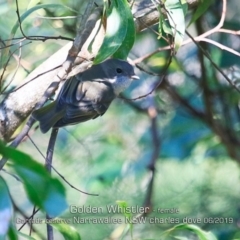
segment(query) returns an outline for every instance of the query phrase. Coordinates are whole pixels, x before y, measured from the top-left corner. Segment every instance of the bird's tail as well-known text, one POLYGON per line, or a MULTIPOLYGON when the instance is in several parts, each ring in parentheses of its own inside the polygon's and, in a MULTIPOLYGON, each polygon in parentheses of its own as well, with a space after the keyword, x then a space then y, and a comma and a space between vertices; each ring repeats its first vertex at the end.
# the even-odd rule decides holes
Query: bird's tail
POLYGON ((44 133, 45 133, 52 127, 62 118, 64 113, 64 109, 61 110, 57 109, 57 105, 56 102, 53 102, 33 112, 32 115, 35 119, 39 121, 40 125, 41 132, 44 133))

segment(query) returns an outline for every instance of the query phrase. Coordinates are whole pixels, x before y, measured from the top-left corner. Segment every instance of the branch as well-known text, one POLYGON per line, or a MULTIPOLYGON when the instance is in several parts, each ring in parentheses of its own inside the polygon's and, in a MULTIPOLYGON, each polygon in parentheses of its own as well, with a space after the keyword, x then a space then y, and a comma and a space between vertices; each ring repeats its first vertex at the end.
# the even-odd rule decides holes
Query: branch
POLYGON ((218 71, 235 90, 240 93, 240 91, 233 81, 226 75, 228 74, 225 74, 223 70, 218 67, 218 66, 212 59, 208 52, 204 51, 206 50, 202 48, 188 32, 186 30, 186 33, 192 40, 194 42, 204 55, 211 63, 216 70, 218 70, 218 71))
MULTIPOLYGON (((51 175, 52 158, 53 158, 54 149, 57 137, 58 132, 58 128, 53 128, 51 132, 51 135, 49 141, 45 163, 45 167, 50 174, 51 175)), ((53 240, 53 227, 49 224, 47 222, 47 239, 49 240, 53 240)), ((46 219, 49 220, 52 218, 49 214, 46 214, 46 219)))
MULTIPOLYGON (((156 6, 158 5, 151 0, 144 0, 140 1, 135 1, 133 7, 133 12, 135 19, 136 17, 135 23, 136 31, 139 32, 145 29, 158 23, 159 21, 160 14, 156 6)), ((192 9, 196 7, 199 4, 200 0, 187 0, 188 5, 188 9, 192 9)))
MULTIPOLYGON (((39 89, 39 83, 35 81, 29 80, 28 84, 24 85, 24 87, 19 88, 14 92, 9 95, 0 105, 0 139, 2 138, 6 141, 10 139, 10 138, 13 133, 22 122, 31 112, 35 108, 40 108, 47 100, 56 90, 61 80, 65 80, 72 68, 72 66, 78 55, 73 44, 66 59, 59 69, 57 67, 51 68, 44 62, 43 66, 49 69, 47 72, 52 74, 48 79, 50 85, 41 85, 41 94, 36 95, 36 92, 32 89, 39 89), (52 69, 56 70, 53 75, 52 69)), ((86 22, 81 22, 85 27, 78 30, 83 32, 78 32, 77 36, 82 35, 81 41, 78 37, 77 39, 79 46, 77 50, 83 49, 81 55, 82 61, 88 57, 82 57, 84 49, 83 45, 90 36, 91 30, 95 28, 96 23, 100 16, 102 11, 99 7, 89 17, 85 17, 86 22), (89 29, 84 31, 87 27, 89 29)), ((11 147, 17 147, 30 130, 35 121, 32 116, 31 116, 21 132, 14 140, 11 145, 11 147)), ((0 162, 0 169, 2 169, 8 159, 2 158, 0 162)), ((92 8, 92 4, 94 0, 89 2, 85 12, 88 13, 90 12, 88 7, 92 8)), ((57 65, 53 60, 53 58, 46 60, 55 66, 57 65)), ((39 68, 37 68, 34 73, 35 73, 34 77, 38 76, 35 72, 39 73, 39 68)), ((62 52, 58 50, 57 54, 61 53, 62 58, 62 52)), ((54 59, 58 62, 59 62, 59 59, 54 59)))
POLYGON ((202 38, 201 41, 211 43, 211 44, 216 46, 221 49, 229 52, 240 57, 240 53, 237 51, 228 47, 213 40, 206 38, 202 38))
POLYGON ((151 119, 151 130, 153 149, 151 159, 148 167, 150 172, 151 172, 151 176, 147 191, 143 205, 144 209, 149 209, 149 211, 146 211, 145 214, 148 214, 151 210, 153 206, 152 205, 153 190, 154 186, 154 182, 156 170, 155 166, 158 158, 161 144, 160 138, 158 132, 157 116, 158 114, 155 102, 153 96, 148 100, 150 101, 150 105, 147 110, 149 118, 151 119))
MULTIPOLYGON (((103 9, 100 7, 96 8, 94 12, 89 16, 90 9, 92 8, 92 3, 91 5, 84 15, 85 21, 87 18, 87 23, 82 22, 83 32, 80 28, 73 44, 69 43, 66 45, 56 53, 50 57, 42 64, 29 74, 27 78, 23 81, 24 85, 8 95, 0 105, 0 140, 9 141, 12 135, 21 124, 31 113, 37 103, 39 103, 47 88, 51 85, 51 89, 38 106, 39 108, 47 99, 47 98, 53 94, 57 88, 60 81, 66 78, 66 75, 69 73, 73 63, 79 57, 82 59, 88 59, 95 56, 99 49, 104 36, 100 30, 96 37, 96 32, 99 27, 95 25, 98 19, 99 19, 103 9), (87 48, 94 37, 94 41, 91 55, 87 50, 87 48), (83 50, 78 54, 79 49, 83 50)), ((137 32, 157 23, 159 18, 159 12, 153 4, 151 0, 143 0, 143 1, 135 3, 133 12, 135 17, 136 17, 135 22, 137 32)), ((195 7, 199 0, 188 0, 189 6, 190 8, 195 7)), ((25 132, 28 132, 34 122, 33 118, 28 124, 29 129, 25 129, 25 132)), ((20 143, 15 143, 14 146, 18 145, 20 143)))
MULTIPOLYGON (((193 42, 193 38, 195 42, 199 42, 203 41, 208 42, 220 48, 238 56, 239 56, 239 53, 236 51, 232 49, 214 41, 207 38, 208 37, 213 34, 218 33, 226 33, 236 35, 240 35, 240 31, 236 31, 222 28, 226 17, 227 6, 227 2, 226 0, 222 0, 223 4, 222 12, 220 21, 219 22, 215 27, 204 33, 198 36, 192 38, 186 39, 188 40, 183 41, 182 46, 183 46, 192 42, 193 42)), ((152 52, 140 57, 134 61, 135 63, 136 64, 137 64, 154 55, 157 53, 171 49, 171 46, 166 46, 157 49, 152 52)), ((188 0, 188 3, 190 7, 194 7, 196 3, 196 2, 193 1, 193 2, 191 5, 188 0)))
MULTIPOLYGON (((81 190, 76 187, 69 182, 53 165, 51 165, 51 168, 55 171, 58 176, 59 174, 60 179, 61 177, 63 181, 69 186, 77 191, 87 195, 96 196, 100 196, 97 194, 89 193, 81 190)), ((46 162, 46 159, 44 155, 40 150, 36 144, 29 135, 27 135, 29 139, 33 145, 46 162)), ((79 142, 77 138, 76 140, 79 142)), ((6 172, 9 174, 11 173, 6 172)), ((17 176, 12 176, 15 177, 17 176)), ((3 168, 2 170, 4 170, 3 168)))
MULTIPOLYGON (((8 142, 11 136, 20 125, 29 115, 38 103, 38 108, 42 106, 46 101, 56 90, 61 80, 65 79, 67 75, 70 71, 78 53, 75 50, 75 46, 71 48, 72 43, 69 43, 49 58, 42 64, 32 72, 28 76, 24 81, 24 84, 6 97, 0 105, 0 138, 8 142), (69 49, 70 54, 66 55, 69 49), (47 88, 49 92, 45 92, 47 88), (46 97, 42 98, 43 94, 46 97)), ((86 50, 87 46, 83 46, 90 34, 100 16, 101 12, 101 8, 96 8, 94 12, 89 17, 84 25, 88 29, 77 35, 82 35, 81 41, 77 41, 79 45, 78 49, 84 49, 80 54, 82 61, 89 58, 89 54, 86 50)), ((34 121, 32 120, 27 124, 30 128, 34 121)))
POLYGON ((191 105, 188 100, 184 98, 166 81, 164 81, 164 83, 163 87, 175 102, 179 103, 182 106, 188 111, 188 113, 197 118, 203 122, 220 138, 228 153, 230 157, 234 159, 239 163, 240 161, 240 154, 239 147, 240 143, 238 138, 231 133, 228 128, 223 126, 219 121, 213 120, 209 120, 206 113, 198 110, 191 105))

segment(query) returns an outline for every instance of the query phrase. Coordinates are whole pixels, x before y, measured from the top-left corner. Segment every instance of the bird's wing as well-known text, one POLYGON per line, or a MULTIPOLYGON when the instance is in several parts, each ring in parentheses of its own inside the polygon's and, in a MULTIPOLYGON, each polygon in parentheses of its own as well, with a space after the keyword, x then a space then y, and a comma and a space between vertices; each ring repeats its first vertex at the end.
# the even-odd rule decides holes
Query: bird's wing
POLYGON ((74 77, 64 84, 64 86, 59 95, 59 99, 58 104, 60 108, 64 104, 66 107, 65 116, 54 126, 58 127, 85 121, 96 118, 101 115, 105 113, 115 96, 110 83, 102 81, 80 81, 74 77))

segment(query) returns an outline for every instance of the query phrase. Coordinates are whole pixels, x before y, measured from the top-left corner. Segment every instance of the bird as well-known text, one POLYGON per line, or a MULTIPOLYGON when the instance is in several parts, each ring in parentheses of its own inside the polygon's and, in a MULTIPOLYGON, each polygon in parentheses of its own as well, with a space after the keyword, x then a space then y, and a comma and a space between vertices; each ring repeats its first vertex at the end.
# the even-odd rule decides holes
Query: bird
POLYGON ((42 133, 46 133, 52 128, 58 128, 83 122, 102 116, 107 110, 114 99, 123 91, 128 88, 131 82, 139 78, 134 72, 133 66, 126 61, 118 59, 109 59, 101 63, 94 65, 90 68, 66 80, 61 89, 57 97, 54 101, 47 105, 32 112, 32 117, 40 122, 40 129, 42 133))

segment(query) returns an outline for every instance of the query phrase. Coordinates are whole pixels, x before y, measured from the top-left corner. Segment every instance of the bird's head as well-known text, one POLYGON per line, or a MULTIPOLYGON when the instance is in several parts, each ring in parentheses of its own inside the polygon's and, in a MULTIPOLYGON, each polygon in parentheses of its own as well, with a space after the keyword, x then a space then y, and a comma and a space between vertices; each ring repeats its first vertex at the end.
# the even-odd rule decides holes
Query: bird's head
POLYGON ((130 84, 132 80, 140 79, 139 78, 139 77, 135 75, 134 70, 132 65, 125 61, 117 59, 109 59, 102 63, 102 67, 107 77, 108 81, 112 84, 114 92, 117 96, 119 94, 127 88, 130 84))

